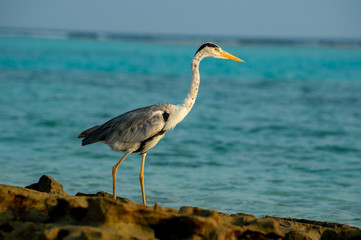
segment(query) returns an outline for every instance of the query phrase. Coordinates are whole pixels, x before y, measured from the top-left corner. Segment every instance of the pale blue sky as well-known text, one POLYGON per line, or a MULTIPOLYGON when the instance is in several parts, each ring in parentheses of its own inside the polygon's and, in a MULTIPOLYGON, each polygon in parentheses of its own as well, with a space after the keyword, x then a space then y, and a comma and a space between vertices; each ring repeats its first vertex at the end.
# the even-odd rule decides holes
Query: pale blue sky
POLYGON ((252 0, 226 0, 222 1, 182 0, 177 1, 163 0, 138 1, 134 0, 63 0, 59 1, 43 0, 0 0, 0 27, 16 27, 72 30, 85 30, 108 31, 124 33, 169 34, 208 35, 224 35, 240 37, 274 37, 356 38, 361 39, 361 0, 252 0))

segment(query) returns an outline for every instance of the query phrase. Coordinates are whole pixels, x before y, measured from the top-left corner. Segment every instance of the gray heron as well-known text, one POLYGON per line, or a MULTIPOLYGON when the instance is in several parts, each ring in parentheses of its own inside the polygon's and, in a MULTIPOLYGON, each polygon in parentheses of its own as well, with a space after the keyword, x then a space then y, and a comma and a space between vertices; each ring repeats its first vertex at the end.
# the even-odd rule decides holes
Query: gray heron
POLYGON ((202 59, 206 57, 211 57, 223 59, 229 59, 240 62, 244 61, 223 50, 214 43, 205 43, 198 49, 193 58, 191 63, 192 81, 189 92, 182 105, 175 105, 166 103, 153 105, 133 110, 120 115, 112 119, 101 125, 94 126, 80 133, 77 138, 83 138, 82 142, 82 146, 98 142, 102 142, 110 146, 112 150, 125 152, 121 159, 112 167, 113 189, 113 198, 116 199, 116 176, 118 167, 129 154, 139 152, 142 158, 140 172, 139 176, 141 188, 143 204, 146 205, 144 186, 144 165, 147 152, 157 144, 164 136, 166 132, 173 128, 184 119, 194 105, 198 92, 200 80, 199 68, 199 64, 202 59))

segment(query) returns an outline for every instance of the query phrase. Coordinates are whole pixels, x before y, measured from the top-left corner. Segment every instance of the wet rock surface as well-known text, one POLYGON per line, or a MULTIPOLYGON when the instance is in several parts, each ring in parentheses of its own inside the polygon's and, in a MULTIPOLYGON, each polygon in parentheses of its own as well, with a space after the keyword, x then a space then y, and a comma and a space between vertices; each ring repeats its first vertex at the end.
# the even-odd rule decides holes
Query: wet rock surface
POLYGON ((212 210, 208 210, 195 207, 182 207, 179 211, 174 209, 162 207, 158 205, 150 206, 144 206, 123 198, 113 199, 110 194, 103 192, 95 194, 87 194, 79 193, 75 196, 71 196, 65 193, 60 183, 47 176, 42 176, 37 184, 33 184, 25 188, 6 185, 0 185, 0 239, 171 239, 285 239, 291 239, 295 240, 338 239, 352 240, 361 239, 361 229, 342 224, 285 218, 270 217, 257 218, 252 215, 240 213, 230 215, 212 210))

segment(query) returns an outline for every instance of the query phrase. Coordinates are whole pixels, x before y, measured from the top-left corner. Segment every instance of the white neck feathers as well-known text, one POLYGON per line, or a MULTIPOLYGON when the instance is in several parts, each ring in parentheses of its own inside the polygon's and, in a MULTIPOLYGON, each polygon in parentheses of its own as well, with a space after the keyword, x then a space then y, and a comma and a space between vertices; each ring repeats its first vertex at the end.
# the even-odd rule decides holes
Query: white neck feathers
POLYGON ((185 100, 184 99, 183 107, 187 109, 187 112, 189 112, 193 106, 197 97, 198 92, 199 88, 200 81, 199 66, 200 61, 205 57, 203 53, 202 55, 202 50, 201 52, 197 52, 193 59, 191 63, 192 81, 190 89, 188 94, 185 100))

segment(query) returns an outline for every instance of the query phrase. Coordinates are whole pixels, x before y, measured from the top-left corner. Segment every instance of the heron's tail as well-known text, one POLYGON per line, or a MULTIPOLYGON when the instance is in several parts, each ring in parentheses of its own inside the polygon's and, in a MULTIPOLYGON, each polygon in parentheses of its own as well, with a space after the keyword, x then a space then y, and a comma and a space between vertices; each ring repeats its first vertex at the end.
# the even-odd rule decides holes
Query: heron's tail
POLYGON ((82 132, 78 135, 78 138, 85 138, 82 141, 82 146, 96 142, 97 142, 98 139, 96 138, 94 138, 93 134, 98 131, 97 130, 101 127, 98 125, 96 125, 82 132))

